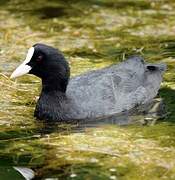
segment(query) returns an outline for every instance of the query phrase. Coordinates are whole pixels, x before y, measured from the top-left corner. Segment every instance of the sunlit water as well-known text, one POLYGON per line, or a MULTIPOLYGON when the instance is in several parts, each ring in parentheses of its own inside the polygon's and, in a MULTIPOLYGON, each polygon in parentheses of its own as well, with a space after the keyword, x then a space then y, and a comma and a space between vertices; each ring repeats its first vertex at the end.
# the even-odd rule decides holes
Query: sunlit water
POLYGON ((145 180, 156 179, 175 179, 175 129, 174 125, 175 111, 175 94, 174 90, 175 78, 174 68, 175 44, 175 3, 172 1, 159 1, 103 0, 78 1, 35 0, 30 2, 26 0, 5 0, 0 2, 0 119, 0 179, 24 179, 13 168, 13 166, 22 166, 32 168, 35 172, 35 177, 39 179, 51 178, 66 179, 141 179, 145 180), (46 43, 60 49, 65 55, 70 64, 72 76, 91 70, 102 68, 121 61, 130 55, 137 54, 142 55, 147 61, 154 62, 164 62, 168 64, 168 70, 165 75, 163 84, 159 94, 165 101, 167 110, 167 114, 166 118, 160 120, 154 125, 148 125, 144 126, 140 124, 125 126, 118 126, 113 119, 107 119, 100 123, 87 123, 82 125, 74 124, 75 125, 64 124, 50 125, 38 122, 33 117, 33 113, 36 100, 40 90, 40 80, 32 76, 26 76, 12 82, 8 77, 15 68, 24 58, 29 47, 38 42, 46 43))

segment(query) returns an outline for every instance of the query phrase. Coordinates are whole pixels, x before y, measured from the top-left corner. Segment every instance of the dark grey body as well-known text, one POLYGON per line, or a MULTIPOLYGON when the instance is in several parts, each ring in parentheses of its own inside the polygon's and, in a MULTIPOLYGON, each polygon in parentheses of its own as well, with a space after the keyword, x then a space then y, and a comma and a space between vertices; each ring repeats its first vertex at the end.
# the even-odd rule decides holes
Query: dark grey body
POLYGON ((82 120, 95 119, 101 119, 115 115, 124 111, 132 109, 137 106, 148 103, 156 96, 160 87, 162 80, 162 74, 167 67, 163 64, 145 64, 142 58, 138 57, 133 57, 121 63, 99 70, 89 72, 84 74, 70 79, 67 88, 66 93, 60 92, 59 91, 43 92, 42 90, 40 98, 37 104, 35 112, 35 116, 40 119, 60 121, 82 120))

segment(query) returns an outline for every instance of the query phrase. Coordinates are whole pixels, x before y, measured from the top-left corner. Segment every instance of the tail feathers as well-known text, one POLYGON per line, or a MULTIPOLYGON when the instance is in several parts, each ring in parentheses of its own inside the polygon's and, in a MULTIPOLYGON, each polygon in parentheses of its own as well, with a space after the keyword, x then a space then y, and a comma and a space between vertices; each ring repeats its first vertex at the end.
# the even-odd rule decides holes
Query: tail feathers
POLYGON ((137 72, 142 72, 144 68, 145 71, 145 67, 149 70, 153 71, 156 70, 157 70, 163 73, 164 72, 165 72, 167 68, 166 64, 162 63, 156 63, 158 64, 154 63, 156 64, 152 63, 145 63, 144 59, 142 57, 138 56, 133 56, 129 58, 123 63, 121 63, 121 66, 123 66, 123 68, 135 70, 137 72))
POLYGON ((145 70, 145 63, 143 58, 138 56, 134 56, 127 59, 127 60, 123 62, 118 66, 119 68, 125 70, 123 69, 127 70, 130 70, 137 73, 138 74, 142 74, 145 70))
POLYGON ((167 68, 166 64, 162 63, 158 64, 148 64, 146 65, 147 69, 154 71, 154 70, 158 70, 162 72, 166 71, 167 68))

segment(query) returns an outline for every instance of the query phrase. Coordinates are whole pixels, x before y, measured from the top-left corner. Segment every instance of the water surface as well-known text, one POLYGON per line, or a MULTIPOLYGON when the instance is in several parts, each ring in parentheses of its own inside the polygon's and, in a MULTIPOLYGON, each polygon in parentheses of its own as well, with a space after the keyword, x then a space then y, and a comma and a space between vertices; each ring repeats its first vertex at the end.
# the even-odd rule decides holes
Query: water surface
POLYGON ((0 5, 0 115, 0 179, 22 178, 12 169, 12 166, 23 166, 32 168, 36 173, 36 178, 41 179, 51 178, 66 179, 127 179, 132 180, 141 179, 145 180, 156 179, 175 179, 175 75, 174 71, 175 51, 175 3, 170 0, 155 1, 139 0, 134 1, 128 0, 88 0, 90 1, 70 0, 34 0, 30 2, 26 0, 1 0, 0 5), (109 123, 104 123, 95 127, 91 124, 81 128, 76 125, 68 125, 62 124, 51 126, 37 122, 33 117, 33 113, 35 105, 36 99, 40 91, 40 80, 32 76, 24 76, 12 82, 8 77, 15 68, 25 57, 28 48, 39 42, 48 44, 60 49, 65 55, 71 66, 71 75, 73 76, 87 71, 101 68, 122 61, 129 56, 137 54, 143 56, 148 62, 165 62, 168 66, 168 70, 165 75, 159 95, 165 101, 168 114, 165 118, 160 120, 153 126, 149 125, 145 126, 141 125, 119 126, 109 123))

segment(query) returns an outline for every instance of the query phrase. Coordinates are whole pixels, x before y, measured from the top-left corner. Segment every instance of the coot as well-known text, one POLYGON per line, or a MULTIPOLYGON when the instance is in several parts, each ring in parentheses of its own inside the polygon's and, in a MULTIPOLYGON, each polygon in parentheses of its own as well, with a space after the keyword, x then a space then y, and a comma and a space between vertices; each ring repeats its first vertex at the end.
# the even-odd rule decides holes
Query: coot
POLYGON ((109 67, 94 71, 89 72, 72 78, 69 81, 70 73, 70 69, 68 63, 60 51, 50 46, 43 44, 36 44, 29 49, 25 61, 12 73, 11 78, 15 78, 23 75, 27 73, 35 75, 42 79, 42 88, 40 96, 35 109, 34 115, 37 119, 49 121, 65 121, 63 122, 74 120, 89 120, 106 118, 131 109, 139 105, 148 103, 157 95, 162 79, 162 75, 166 68, 166 64, 148 64, 140 57, 132 57, 119 64, 113 65, 109 67))

